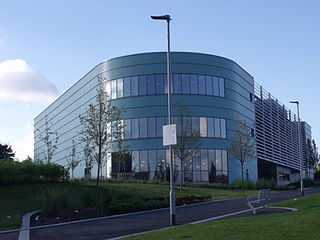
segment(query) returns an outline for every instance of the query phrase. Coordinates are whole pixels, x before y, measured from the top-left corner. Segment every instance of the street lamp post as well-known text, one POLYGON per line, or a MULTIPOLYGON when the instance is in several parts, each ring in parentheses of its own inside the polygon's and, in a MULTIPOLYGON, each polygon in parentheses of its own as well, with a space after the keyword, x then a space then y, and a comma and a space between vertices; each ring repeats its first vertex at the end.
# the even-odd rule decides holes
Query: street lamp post
POLYGON ((298 125, 298 136, 299 142, 298 146, 299 150, 300 168, 300 184, 301 196, 304 196, 303 181, 302 172, 302 168, 303 162, 301 154, 302 150, 301 152, 301 138, 300 125, 299 108, 299 101, 290 101, 290 103, 296 104, 297 108, 298 125))
MULTIPOLYGON (((171 123, 171 84, 170 63, 170 22, 171 18, 170 15, 162 15, 160 16, 152 16, 150 17, 154 20, 163 20, 167 21, 167 75, 168 95, 168 125, 172 124, 171 123)), ((169 145, 170 159, 170 225, 172 226, 176 224, 176 220, 175 201, 175 195, 173 177, 173 170, 174 172, 173 166, 172 147, 173 146, 169 145)))

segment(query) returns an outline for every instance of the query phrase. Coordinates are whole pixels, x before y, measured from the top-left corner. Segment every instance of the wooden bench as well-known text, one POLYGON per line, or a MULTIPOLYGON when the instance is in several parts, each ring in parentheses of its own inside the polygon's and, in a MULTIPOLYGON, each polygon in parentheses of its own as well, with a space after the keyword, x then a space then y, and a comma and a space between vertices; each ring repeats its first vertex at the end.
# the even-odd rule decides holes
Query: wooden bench
POLYGON ((263 190, 259 190, 259 192, 257 196, 251 196, 247 197, 247 204, 252 210, 254 215, 255 213, 256 215, 256 211, 254 206, 252 205, 255 204, 262 205, 263 207, 264 208, 265 208, 265 204, 270 200, 270 189, 261 189, 263 190))

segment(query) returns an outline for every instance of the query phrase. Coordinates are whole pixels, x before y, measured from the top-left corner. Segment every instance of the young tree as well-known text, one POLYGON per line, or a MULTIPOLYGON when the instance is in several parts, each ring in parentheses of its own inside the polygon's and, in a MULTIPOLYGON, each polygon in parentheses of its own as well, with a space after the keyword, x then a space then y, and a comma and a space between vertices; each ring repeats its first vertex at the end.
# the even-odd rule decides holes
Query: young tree
POLYGON ((245 121, 243 120, 238 120, 236 123, 236 128, 234 136, 229 147, 229 152, 233 155, 236 160, 239 160, 241 168, 241 177, 242 191, 244 191, 244 163, 251 158, 255 157, 255 142, 253 137, 251 133, 251 129, 247 126, 245 121))
POLYGON ((310 178, 310 169, 315 169, 317 163, 319 159, 316 145, 314 140, 309 139, 307 140, 306 149, 306 158, 307 172, 307 176, 309 180, 310 178))
POLYGON ((93 149, 90 145, 90 143, 89 142, 85 142, 83 149, 84 157, 83 159, 85 163, 85 178, 91 179, 91 170, 93 166, 93 160, 94 160, 92 155, 93 149))
POLYGON ((112 138, 111 129, 113 121, 115 121, 115 113, 119 113, 119 108, 115 106, 112 106, 108 100, 108 96, 102 88, 97 92, 96 104, 89 104, 89 107, 86 113, 82 116, 80 116, 80 121, 82 125, 82 129, 80 133, 82 136, 82 142, 87 142, 91 145, 93 150, 92 154, 97 164, 97 173, 96 186, 99 187, 100 175, 101 167, 106 163, 107 159, 107 153, 111 148, 112 138))
POLYGON ((70 156, 67 160, 68 166, 70 170, 71 168, 71 177, 73 180, 73 175, 75 168, 79 165, 80 161, 77 157, 76 154, 76 149, 77 151, 76 146, 74 140, 72 140, 72 145, 71 149, 70 156))
POLYGON ((181 165, 180 186, 180 192, 182 189, 182 185, 184 182, 184 164, 186 160, 190 158, 195 151, 198 151, 198 148, 201 144, 199 137, 200 137, 200 133, 198 133, 192 130, 191 114, 188 108, 188 106, 182 103, 177 103, 178 106, 177 111, 177 116, 176 120, 177 128, 177 144, 173 146, 173 150, 175 155, 180 161, 181 165))
POLYGON ((15 154, 12 149, 10 145, 6 144, 0 144, 0 160, 8 160, 13 161, 14 159, 15 154))
POLYGON ((46 151, 44 151, 45 159, 47 163, 50 163, 52 159, 53 155, 57 148, 58 139, 58 135, 57 131, 51 131, 51 127, 49 126, 50 122, 48 120, 47 116, 45 116, 45 128, 43 132, 40 131, 40 129, 36 129, 39 133, 40 140, 44 142, 46 146, 46 151))

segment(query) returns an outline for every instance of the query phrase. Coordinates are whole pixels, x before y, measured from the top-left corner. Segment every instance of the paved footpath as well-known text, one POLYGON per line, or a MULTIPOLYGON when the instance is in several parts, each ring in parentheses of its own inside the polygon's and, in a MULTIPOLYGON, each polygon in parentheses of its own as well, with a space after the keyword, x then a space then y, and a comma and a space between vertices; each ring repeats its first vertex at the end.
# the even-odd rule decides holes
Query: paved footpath
MULTIPOLYGON (((30 230, 30 240, 40 240, 44 239, 48 240, 55 239, 63 240, 76 239, 95 239, 99 240, 108 239, 141 232, 163 228, 169 226, 169 208, 141 213, 124 215, 101 220, 89 221, 51 227, 30 230)), ((177 225, 180 225, 203 220, 242 211, 248 209, 246 202, 246 198, 237 198, 218 201, 214 201, 198 204, 179 207, 176 209, 177 225)), ((292 190, 288 191, 283 191, 271 194, 271 203, 296 198, 300 196, 300 192, 297 190, 292 190)), ((307 195, 320 192, 320 188, 310 188, 305 191, 306 196, 307 195)), ((8 234, 4 235, 0 234, 0 239, 17 239, 12 235, 8 234)), ((252 212, 248 212, 240 215, 252 215, 252 212)))

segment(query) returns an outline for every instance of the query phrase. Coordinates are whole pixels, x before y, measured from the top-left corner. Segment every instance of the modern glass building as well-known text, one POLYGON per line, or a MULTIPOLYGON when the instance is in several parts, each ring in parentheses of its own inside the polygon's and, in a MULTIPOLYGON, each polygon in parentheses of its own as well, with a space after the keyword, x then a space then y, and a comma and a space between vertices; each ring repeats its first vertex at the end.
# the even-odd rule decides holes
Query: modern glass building
MULTIPOLYGON (((180 179, 181 170, 184 169, 184 176, 186 181, 203 181, 232 182, 240 177, 239 161, 228 152, 228 148, 236 127, 236 121, 244 120, 256 139, 257 147, 257 158, 249 159, 244 166, 247 179, 256 181, 260 176, 281 179, 280 174, 289 172, 282 171, 283 167, 290 170, 289 182, 297 168, 297 154, 295 146, 297 142, 296 121, 288 117, 281 106, 270 98, 261 98, 262 90, 256 92, 253 77, 237 64, 231 60, 222 57, 206 54, 179 52, 173 52, 171 56, 172 90, 172 109, 173 121, 177 123, 178 115, 178 108, 181 103, 188 106, 190 113, 186 120, 190 121, 192 129, 198 137, 200 145, 183 164, 176 157, 174 165, 176 181, 180 179), (278 114, 276 119, 271 113, 269 121, 264 120, 268 110, 265 106, 272 106, 278 114), (292 139, 282 148, 276 141, 280 142, 288 136, 292 139), (272 165, 272 174, 265 169, 272 165), (283 123, 291 127, 282 130, 283 123), (273 141, 269 144, 270 133, 273 141), (266 124, 273 122, 271 127, 266 124)), ((151 180, 165 178, 168 169, 169 153, 162 141, 162 126, 167 123, 167 92, 166 69, 166 52, 138 54, 120 57, 108 60, 99 64, 77 82, 39 115, 35 119, 35 160, 45 160, 47 146, 41 139, 47 128, 54 134, 50 135, 51 140, 58 139, 52 161, 64 165, 70 157, 72 145, 76 146, 78 159, 84 158, 83 147, 79 141, 81 128, 79 116, 85 113, 90 103, 95 103, 97 91, 101 87, 106 91, 112 104, 123 108, 122 118, 125 124, 124 135, 125 140, 129 147, 128 155, 119 170, 111 151, 108 155, 107 163, 102 170, 103 175, 107 177, 115 176, 119 171, 129 176, 146 178, 151 180)), ((74 175, 78 177, 84 177, 84 162, 75 169, 74 175)))

